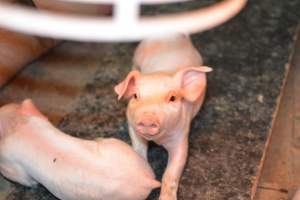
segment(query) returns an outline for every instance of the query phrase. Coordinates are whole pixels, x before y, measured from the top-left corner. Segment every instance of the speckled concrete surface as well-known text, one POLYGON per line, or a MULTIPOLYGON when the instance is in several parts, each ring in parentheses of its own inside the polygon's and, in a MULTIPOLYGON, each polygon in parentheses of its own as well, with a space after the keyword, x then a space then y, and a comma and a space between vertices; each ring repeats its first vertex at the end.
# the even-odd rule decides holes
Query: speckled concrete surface
MULTIPOLYGON (((279 0, 250 0, 247 7, 238 17, 222 26, 210 31, 192 36, 196 46, 203 55, 206 64, 214 68, 214 72, 209 74, 208 91, 206 101, 203 108, 192 124, 190 143, 189 159, 182 178, 179 191, 179 200, 229 200, 250 199, 250 190, 255 177, 267 134, 270 126, 285 71, 284 65, 288 62, 288 57, 293 45, 293 38, 300 15, 300 2, 296 0, 283 1, 279 0)), ((87 44, 92 47, 101 45, 108 50, 99 55, 99 67, 74 105, 74 109, 64 117, 59 126, 63 131, 82 138, 109 137, 117 137, 129 143, 125 115, 126 101, 116 102, 116 96, 113 92, 113 86, 126 75, 130 68, 132 54, 136 44, 130 44, 87 44)), ((35 200, 39 199, 46 200, 56 199, 43 188, 29 189, 16 185, 14 192, 10 194, 9 199, 14 200, 35 200)), ((149 159, 159 179, 160 179, 166 164, 167 154, 162 148, 152 144, 149 159)), ((152 13, 177 10, 178 6, 173 8, 162 7, 155 11, 151 8, 145 8, 145 13, 152 13)), ((215 1, 195 1, 188 4, 188 9, 210 3, 215 1)), ((149 200, 156 199, 159 191, 152 192, 149 200)), ((67 43, 75 48, 78 43, 67 43)))

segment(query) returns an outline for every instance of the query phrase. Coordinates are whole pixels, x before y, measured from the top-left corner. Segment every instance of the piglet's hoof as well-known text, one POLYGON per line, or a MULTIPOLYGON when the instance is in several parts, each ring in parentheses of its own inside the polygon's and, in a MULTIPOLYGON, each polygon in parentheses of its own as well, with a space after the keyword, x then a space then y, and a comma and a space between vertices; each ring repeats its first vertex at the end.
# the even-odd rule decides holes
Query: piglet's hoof
POLYGON ((159 200, 177 200, 177 198, 175 197, 168 196, 164 195, 164 196, 159 197, 159 200))
POLYGON ((170 192, 166 193, 161 193, 160 198, 159 196, 159 200, 177 200, 177 195, 175 194, 173 194, 170 192))

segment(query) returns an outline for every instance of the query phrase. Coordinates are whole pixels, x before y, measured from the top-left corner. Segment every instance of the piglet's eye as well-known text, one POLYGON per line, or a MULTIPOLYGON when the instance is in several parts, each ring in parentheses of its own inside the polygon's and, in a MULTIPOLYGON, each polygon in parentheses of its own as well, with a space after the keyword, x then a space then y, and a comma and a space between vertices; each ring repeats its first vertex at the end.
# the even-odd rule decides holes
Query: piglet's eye
POLYGON ((175 102, 176 100, 176 96, 172 95, 171 97, 170 95, 169 101, 171 102, 175 102))
POLYGON ((134 93, 133 96, 134 99, 138 99, 138 97, 136 93, 134 93))

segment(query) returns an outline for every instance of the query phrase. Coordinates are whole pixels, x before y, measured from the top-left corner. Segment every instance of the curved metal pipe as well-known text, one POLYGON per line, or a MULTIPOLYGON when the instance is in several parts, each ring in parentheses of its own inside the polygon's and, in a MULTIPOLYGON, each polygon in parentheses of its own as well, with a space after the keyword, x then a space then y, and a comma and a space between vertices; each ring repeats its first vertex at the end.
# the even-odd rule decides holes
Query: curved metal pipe
POLYGON ((0 26, 13 30, 41 36, 84 41, 129 41, 138 40, 149 37, 158 36, 162 36, 176 32, 192 33, 205 31, 223 23, 227 21, 238 13, 245 5, 248 0, 226 0, 211 6, 179 14, 172 14, 154 17, 142 17, 136 16, 136 20, 133 19, 131 13, 127 13, 123 12, 123 16, 117 15, 117 19, 111 19, 96 17, 85 17, 73 15, 67 15, 30 9, 19 6, 0 3, 0 26), (126 18, 131 19, 126 22, 126 18))

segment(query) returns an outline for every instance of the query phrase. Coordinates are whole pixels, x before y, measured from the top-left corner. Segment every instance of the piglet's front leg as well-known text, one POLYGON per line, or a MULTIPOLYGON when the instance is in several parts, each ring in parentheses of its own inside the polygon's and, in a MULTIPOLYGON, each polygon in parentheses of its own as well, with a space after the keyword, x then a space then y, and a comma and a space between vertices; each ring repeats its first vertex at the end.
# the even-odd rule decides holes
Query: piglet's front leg
POLYGON ((136 133, 132 127, 133 126, 129 125, 129 133, 131 140, 133 149, 147 161, 148 142, 148 141, 137 134, 136 133))
POLYGON ((163 176, 162 183, 161 193, 159 199, 160 200, 177 200, 177 192, 180 179, 187 159, 188 149, 188 140, 186 137, 184 140, 178 143, 174 143, 165 145, 164 146, 167 150, 169 155, 168 164, 165 172, 163 176))

